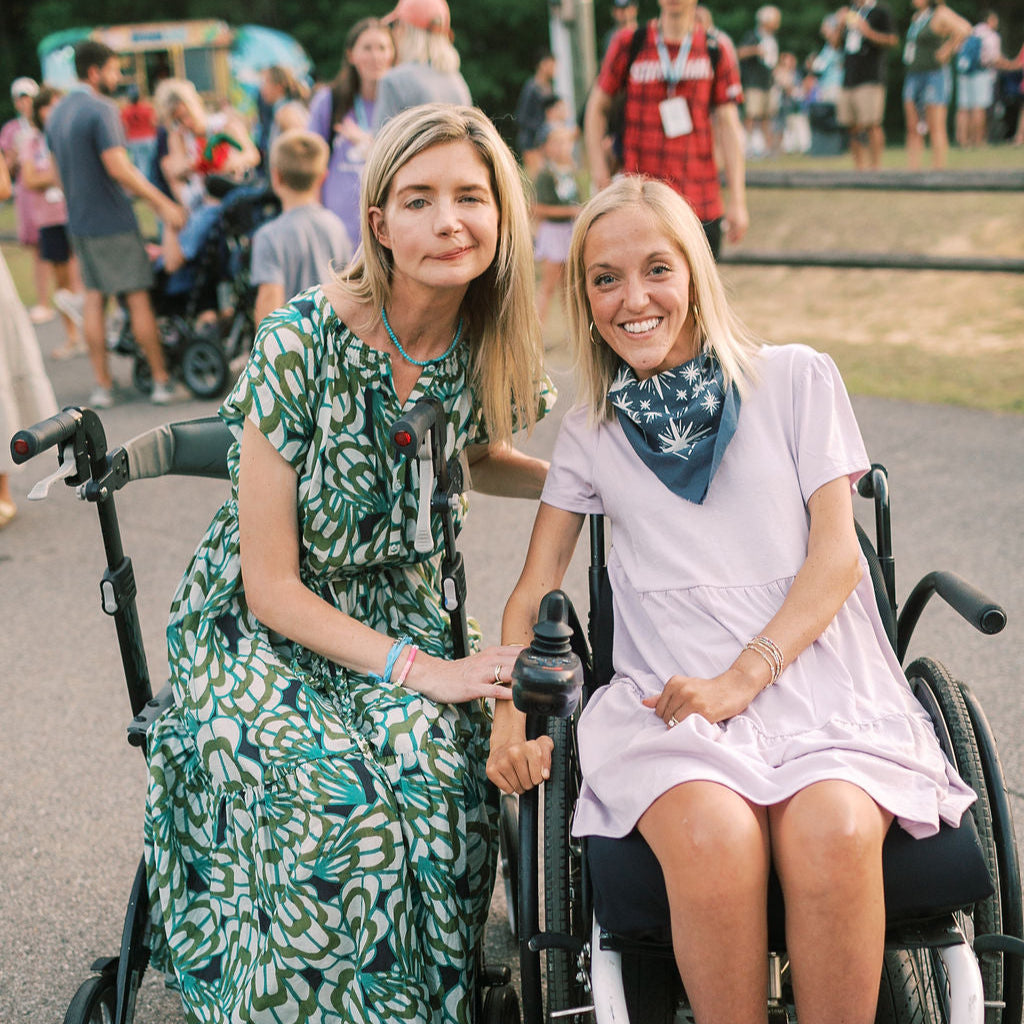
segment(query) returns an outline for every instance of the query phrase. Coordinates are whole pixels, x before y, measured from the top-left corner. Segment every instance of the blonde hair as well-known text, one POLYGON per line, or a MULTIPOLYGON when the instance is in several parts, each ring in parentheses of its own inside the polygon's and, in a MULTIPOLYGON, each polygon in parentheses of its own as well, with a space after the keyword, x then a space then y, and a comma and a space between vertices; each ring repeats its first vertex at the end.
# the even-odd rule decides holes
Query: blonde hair
POLYGON ((445 74, 458 72, 460 67, 460 55, 446 33, 424 29, 403 21, 401 25, 401 31, 395 35, 397 63, 416 63, 428 65, 435 70, 445 74))
POLYGON ((490 439, 496 443, 508 441, 516 429, 531 429, 536 420, 539 384, 543 371, 543 351, 534 295, 534 268, 527 186, 517 162, 489 119, 479 109, 443 104, 429 104, 407 109, 387 122, 378 134, 365 167, 360 198, 361 246, 353 260, 335 280, 354 301, 371 306, 374 316, 363 329, 375 326, 391 294, 392 252, 378 241, 370 225, 369 209, 385 207, 395 174, 410 160, 435 146, 459 142, 469 142, 488 169, 499 215, 497 252, 489 268, 469 284, 461 309, 470 348, 470 382, 481 404, 490 439))
POLYGON ((622 176, 596 195, 583 208, 575 222, 567 263, 566 288, 570 325, 570 343, 575 356, 579 400, 588 406, 595 421, 612 418, 612 410, 606 396, 622 359, 603 339, 593 334, 592 317, 588 296, 584 250, 589 231, 602 216, 632 205, 648 211, 688 264, 690 275, 690 297, 697 314, 700 352, 714 355, 722 369, 726 384, 735 383, 742 393, 752 376, 752 357, 761 343, 731 310, 702 226, 687 202, 667 184, 640 176, 622 176))
POLYGON ((270 166, 279 176, 285 186, 297 192, 308 192, 316 185, 320 176, 326 173, 329 159, 329 148, 324 139, 316 133, 299 129, 294 129, 281 133, 272 145, 270 153, 270 166))
POLYGON ((175 112, 178 106, 184 106, 198 126, 206 125, 207 112, 200 95, 190 80, 169 78, 161 81, 156 88, 153 99, 158 118, 165 126, 170 126, 175 112))

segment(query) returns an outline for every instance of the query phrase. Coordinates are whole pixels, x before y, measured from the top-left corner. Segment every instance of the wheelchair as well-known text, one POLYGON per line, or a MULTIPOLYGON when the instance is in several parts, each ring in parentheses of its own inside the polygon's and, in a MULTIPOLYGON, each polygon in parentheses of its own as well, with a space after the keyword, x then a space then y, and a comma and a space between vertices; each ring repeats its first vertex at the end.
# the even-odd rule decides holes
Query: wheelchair
MULTIPOLYGON (((503 827, 512 835, 518 822, 516 934, 520 948, 524 1023, 670 1024, 693 1020, 672 953, 668 901, 660 865, 637 830, 620 839, 570 836, 570 821, 581 783, 574 727, 585 701, 612 678, 612 602, 606 565, 603 516, 589 517, 591 555, 588 575, 590 607, 586 634, 567 595, 555 590, 543 600, 533 642, 513 674, 515 703, 526 714, 528 739, 547 732, 555 742, 549 780, 519 798, 503 797, 503 827), (530 661, 539 658, 549 671, 530 672, 530 661)), ((930 715, 943 750, 979 798, 955 829, 944 824, 936 836, 916 841, 897 826, 890 829, 883 847, 886 941, 876 1021, 886 1024, 1021 1024, 1024 939, 1020 868, 1007 789, 993 736, 976 696, 935 660, 922 656, 904 669, 913 692, 930 715)), ((935 594, 983 634, 997 634, 1006 623, 1003 610, 973 586, 950 572, 930 572, 913 588, 898 614, 891 539, 888 479, 884 468, 876 464, 858 485, 859 495, 874 501, 875 541, 856 526, 888 638, 903 665, 911 636, 927 601, 935 594)), ((766 1017, 772 1023, 797 1021, 785 945, 783 894, 773 873, 768 900, 770 962, 766 965, 766 1017)))
MULTIPOLYGON (((229 179, 212 176, 207 183, 211 194, 221 199, 216 218, 198 255, 189 264, 193 279, 186 292, 168 292, 169 274, 157 270, 150 296, 159 327, 164 355, 169 368, 197 398, 206 399, 222 396, 229 382, 230 362, 250 351, 257 327, 253 317, 255 293, 250 274, 252 237, 257 228, 280 213, 280 201, 269 187, 257 181, 240 184, 229 179), (219 319, 206 324, 198 323, 199 314, 213 310, 219 319)), ((121 309, 109 342, 111 350, 133 359, 132 375, 134 387, 147 395, 152 389, 151 370, 133 335, 127 310, 121 309)))
MULTIPOLYGON (((127 732, 128 742, 145 752, 149 727, 174 700, 170 685, 153 694, 136 603, 137 590, 132 562, 123 549, 114 498, 114 493, 133 481, 170 475, 228 480, 227 455, 234 438, 227 426, 215 416, 158 426, 109 451, 101 418, 92 409, 72 407, 15 434, 10 443, 12 457, 18 465, 55 446, 58 450, 58 470, 35 485, 28 497, 44 498, 56 481, 75 488, 80 499, 96 504, 106 561, 100 584, 102 610, 114 619, 132 716, 127 732)), ((453 657, 464 657, 468 650, 464 572, 461 554, 457 550, 453 507, 463 489, 463 473, 457 458, 446 462, 443 453, 447 420, 437 400, 423 399, 391 429, 397 458, 419 459, 421 484, 417 544, 432 549, 430 512, 440 514, 443 534, 441 570, 444 605, 452 621, 453 657)), ((141 858, 132 884, 118 954, 93 961, 90 976, 79 986, 66 1011, 63 1024, 132 1024, 140 983, 149 964, 150 903, 145 860, 141 858)), ((481 943, 476 962, 472 1024, 520 1024, 519 1002, 509 966, 487 966, 481 943)))

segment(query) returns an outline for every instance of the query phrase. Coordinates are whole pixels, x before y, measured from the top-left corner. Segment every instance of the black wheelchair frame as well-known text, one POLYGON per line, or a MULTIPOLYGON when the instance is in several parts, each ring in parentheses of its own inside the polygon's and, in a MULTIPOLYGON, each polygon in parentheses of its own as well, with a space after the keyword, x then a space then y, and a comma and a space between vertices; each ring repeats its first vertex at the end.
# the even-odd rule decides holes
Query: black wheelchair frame
MULTIPOLYGON (((622 840, 571 837, 570 822, 580 782, 574 727, 583 703, 612 677, 612 603, 606 566, 604 517, 590 516, 589 616, 586 635, 570 603, 567 607, 565 656, 579 659, 581 681, 555 696, 541 684, 515 677, 515 704, 527 713, 527 735, 532 739, 547 731, 555 743, 550 776, 542 788, 529 791, 518 800, 518 863, 513 865, 518 896, 515 926, 520 948, 524 1024, 591 1020, 658 1024, 687 1019, 685 997, 672 954, 667 901, 659 864, 637 831, 622 840), (542 872, 544 925, 540 924, 542 872)), ((918 657, 905 671, 914 693, 930 715, 947 756, 980 797, 957 829, 944 826, 934 838, 916 841, 897 827, 890 830, 883 853, 887 920, 886 952, 876 1021, 888 1024, 981 1024, 997 1024, 1020 1024, 1022 1011, 1024 929, 1019 862, 1007 789, 993 735, 976 696, 935 660, 918 657)), ((860 496, 874 500, 875 545, 857 525, 887 635, 902 665, 920 613, 935 594, 983 634, 996 634, 1005 626, 1005 612, 976 588, 951 572, 931 572, 918 582, 898 612, 891 538, 889 486, 885 468, 876 464, 858 485, 860 496)), ((767 1014, 770 1021, 794 1021, 795 1011, 785 957, 781 890, 774 879, 768 907, 772 953, 768 967, 767 1014)), ((511 834, 517 813, 514 798, 505 797, 503 823, 511 834)), ((539 625, 561 615, 544 606, 562 593, 555 591, 542 605, 539 625)))
MULTIPOLYGON (((169 683, 154 697, 136 603, 137 588, 131 559, 124 552, 113 495, 132 481, 172 475, 228 480, 227 455, 234 438, 227 426, 216 416, 160 425, 109 451, 101 418, 90 408, 71 407, 14 435, 10 445, 13 459, 19 465, 55 446, 58 450, 58 470, 36 485, 31 497, 44 497, 57 479, 76 489, 79 497, 97 507, 106 564, 100 583, 102 610, 113 618, 133 718, 128 727, 128 743, 145 751, 149 727, 174 700, 169 683)), ((426 532, 422 542, 434 549, 429 512, 441 516, 444 548, 441 563, 442 599, 451 621, 454 657, 464 657, 469 648, 465 603, 466 585, 462 557, 455 547, 457 531, 452 513, 464 486, 460 461, 443 457, 447 423, 441 403, 425 398, 392 427, 391 436, 398 457, 420 460, 420 528, 426 532)), ((90 976, 79 986, 65 1014, 64 1024, 132 1024, 139 987, 149 962, 150 907, 145 860, 141 859, 131 888, 118 955, 94 960, 90 976)), ((477 957, 473 1024, 520 1024, 519 1000, 508 966, 486 966, 481 948, 477 957)))

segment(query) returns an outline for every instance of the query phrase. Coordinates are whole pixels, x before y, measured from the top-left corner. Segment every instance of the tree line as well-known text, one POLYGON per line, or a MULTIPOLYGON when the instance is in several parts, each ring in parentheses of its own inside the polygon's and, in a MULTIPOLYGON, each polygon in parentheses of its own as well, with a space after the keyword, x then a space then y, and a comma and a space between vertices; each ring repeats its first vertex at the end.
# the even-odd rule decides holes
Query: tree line
MULTIPOLYGON (((549 0, 449 0, 456 45, 463 57, 463 71, 476 102, 511 136, 508 126, 520 88, 533 69, 538 51, 547 44, 549 0)), ((288 32, 301 43, 314 63, 318 79, 329 80, 338 70, 347 29, 357 20, 371 14, 386 14, 394 4, 387 0, 161 0, 159 20, 218 17, 232 24, 257 23, 288 32)), ((6 85, 18 75, 40 76, 36 44, 50 32, 71 27, 153 20, 152 9, 138 0, 3 0, 0 9, 0 109, 4 119, 14 115, 6 85)), ((800 62, 820 48, 819 24, 840 3, 817 0, 775 0, 783 15, 779 46, 796 54, 800 62)), ((972 0, 953 0, 951 7, 974 23, 991 7, 1000 14, 1005 54, 1017 55, 1024 36, 1024 7, 1019 0, 995 0, 989 3, 972 0)), ((753 25, 757 0, 707 0, 717 26, 737 40, 753 25)), ((598 41, 611 24, 611 0, 594 0, 598 41)), ((909 23, 912 9, 910 0, 885 0, 903 33, 909 23)), ((900 83, 899 47, 890 52, 890 93, 900 83)), ((657 15, 657 0, 639 0, 642 19, 657 15)))

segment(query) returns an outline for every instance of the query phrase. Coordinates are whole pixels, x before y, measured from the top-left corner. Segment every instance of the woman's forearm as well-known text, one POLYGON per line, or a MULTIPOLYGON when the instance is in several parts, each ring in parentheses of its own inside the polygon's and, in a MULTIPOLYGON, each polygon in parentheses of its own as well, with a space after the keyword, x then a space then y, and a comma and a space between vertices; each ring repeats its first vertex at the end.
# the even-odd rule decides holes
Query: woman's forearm
POLYGON ((491 445, 486 447, 467 451, 472 487, 476 491, 497 496, 537 499, 542 492, 549 462, 530 456, 509 445, 491 445))

